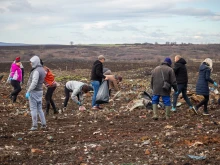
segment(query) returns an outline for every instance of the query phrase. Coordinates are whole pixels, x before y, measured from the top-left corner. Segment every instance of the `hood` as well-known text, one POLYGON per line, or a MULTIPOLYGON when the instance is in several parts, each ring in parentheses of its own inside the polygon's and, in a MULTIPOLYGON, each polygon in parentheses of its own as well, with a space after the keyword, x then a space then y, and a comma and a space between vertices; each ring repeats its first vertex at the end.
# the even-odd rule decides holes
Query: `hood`
POLYGON ((211 69, 205 64, 207 63, 202 63, 200 66, 199 70, 202 71, 207 69, 211 69))
POLYGON ((175 63, 180 63, 185 65, 187 62, 186 63, 185 59, 181 58, 175 63))
POLYGON ((40 58, 37 56, 33 56, 30 60, 30 61, 32 64, 32 68, 36 68, 37 66, 41 66, 40 62, 40 58))

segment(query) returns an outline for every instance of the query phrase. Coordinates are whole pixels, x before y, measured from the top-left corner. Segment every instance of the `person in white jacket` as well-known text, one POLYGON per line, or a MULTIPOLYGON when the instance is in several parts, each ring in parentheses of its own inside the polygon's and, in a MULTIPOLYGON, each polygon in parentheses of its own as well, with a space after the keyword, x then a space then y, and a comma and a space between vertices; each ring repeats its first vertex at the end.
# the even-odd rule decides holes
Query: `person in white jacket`
POLYGON ((70 94, 71 93, 72 93, 71 96, 72 100, 79 106, 82 106, 83 102, 83 94, 88 92, 89 91, 93 90, 94 89, 90 86, 82 82, 76 81, 68 81, 65 86, 65 95, 64 106, 63 110, 65 111, 69 100, 70 94))

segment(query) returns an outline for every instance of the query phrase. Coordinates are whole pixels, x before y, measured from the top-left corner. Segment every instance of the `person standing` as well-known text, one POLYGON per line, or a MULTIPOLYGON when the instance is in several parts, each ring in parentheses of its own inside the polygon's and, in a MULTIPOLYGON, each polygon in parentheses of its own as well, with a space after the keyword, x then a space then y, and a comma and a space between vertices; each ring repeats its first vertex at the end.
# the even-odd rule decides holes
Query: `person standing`
POLYGON ((210 58, 206 58, 202 63, 199 68, 199 75, 196 86, 196 94, 199 95, 203 95, 204 99, 199 103, 196 105, 194 110, 195 114, 198 114, 198 109, 204 104, 203 115, 210 115, 208 111, 208 107, 209 95, 209 88, 208 83, 212 83, 213 84, 217 87, 218 85, 217 83, 213 81, 210 77, 211 73, 213 70, 213 63, 211 59, 210 58))
POLYGON ((14 88, 14 92, 13 90, 10 95, 9 95, 13 102, 14 103, 16 102, 18 94, 20 93, 21 89, 20 82, 21 84, 22 78, 22 71, 20 67, 20 57, 16 57, 15 62, 12 63, 10 71, 9 79, 11 84, 14 88))
POLYGON ((54 114, 58 114, 58 111, 52 97, 54 92, 55 91, 57 87, 57 82, 56 84, 55 78, 53 74, 49 68, 43 65, 43 61, 40 59, 41 64, 43 67, 45 71, 46 77, 45 75, 44 83, 47 88, 46 95, 45 93, 46 107, 46 115, 49 115, 50 104, 51 105, 54 111, 54 114))
POLYGON ((97 60, 93 63, 93 65, 91 73, 91 83, 94 90, 94 93, 92 99, 92 109, 94 110, 99 109, 103 109, 98 105, 100 104, 96 104, 96 98, 101 82, 102 84, 102 79, 108 80, 104 74, 103 76, 103 64, 105 61, 105 57, 103 55, 99 55, 97 60))
POLYGON ((158 120, 158 110, 159 98, 162 97, 163 102, 165 106, 165 111, 166 109, 165 115, 166 119, 169 119, 170 115, 171 103, 170 98, 171 88, 172 86, 176 93, 177 91, 177 86, 176 79, 174 71, 171 67, 172 63, 171 59, 168 56, 161 65, 156 67, 152 72, 151 81, 151 87, 153 91, 152 103, 153 107, 153 117, 151 117, 155 120, 158 120), (166 89, 162 87, 164 87, 164 82, 165 82, 170 86, 166 89))
POLYGON ((64 107, 63 111, 65 111, 69 100, 70 94, 71 93, 72 93, 71 96, 72 100, 79 106, 82 106, 83 102, 83 94, 89 92, 91 90, 93 90, 92 87, 82 82, 76 81, 68 81, 65 85, 65 94, 64 107))
POLYGON ((32 126, 30 130, 33 131, 38 129, 38 115, 39 115, 41 123, 41 128, 44 129, 46 128, 46 121, 43 110, 42 111, 42 106, 43 88, 43 84, 45 77, 46 76, 45 71, 40 62, 40 58, 39 57, 35 55, 30 60, 32 68, 27 85, 27 91, 25 97, 29 100, 29 104, 32 118, 32 126))
POLYGON ((187 62, 179 55, 176 55, 175 58, 174 70, 176 78, 178 88, 178 92, 174 93, 173 96, 173 105, 171 111, 176 112, 176 106, 178 97, 181 92, 182 94, 182 95, 187 104, 189 105, 190 109, 192 109, 194 108, 187 95, 187 91, 188 77, 186 65, 187 62))

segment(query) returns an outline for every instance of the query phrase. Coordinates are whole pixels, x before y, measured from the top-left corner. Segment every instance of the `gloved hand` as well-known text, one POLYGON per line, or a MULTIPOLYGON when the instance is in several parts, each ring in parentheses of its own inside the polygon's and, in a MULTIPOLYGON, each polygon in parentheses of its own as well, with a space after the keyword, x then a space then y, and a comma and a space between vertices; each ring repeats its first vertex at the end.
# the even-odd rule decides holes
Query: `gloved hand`
POLYGON ((29 100, 30 94, 28 91, 25 96, 27 100, 28 98, 29 100))
POLYGON ((81 106, 81 102, 78 101, 77 103, 80 107, 81 106))
POLYGON ((9 79, 10 81, 14 79, 12 78, 11 76, 9 79))
POLYGON ((214 81, 214 86, 217 87, 219 85, 215 82, 214 81))
POLYGON ((180 93, 177 91, 176 90, 175 95, 178 95, 180 93))

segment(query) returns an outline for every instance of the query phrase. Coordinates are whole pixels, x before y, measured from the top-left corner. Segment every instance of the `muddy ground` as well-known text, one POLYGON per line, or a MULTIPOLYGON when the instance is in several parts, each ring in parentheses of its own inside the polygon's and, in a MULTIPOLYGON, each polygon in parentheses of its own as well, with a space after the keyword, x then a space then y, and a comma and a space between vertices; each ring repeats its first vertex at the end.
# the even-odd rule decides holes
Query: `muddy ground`
MULTIPOLYGON (((187 105, 183 104, 178 108, 176 113, 171 113, 171 120, 164 120, 164 110, 160 109, 160 119, 157 121, 152 120, 152 110, 142 107, 129 111, 126 106, 130 101, 137 98, 138 94, 142 91, 149 91, 150 70, 154 67, 152 64, 139 65, 135 64, 130 64, 120 69, 114 68, 114 73, 119 74, 123 76, 123 81, 120 85, 122 94, 113 102, 103 105, 104 109, 99 111, 91 110, 91 100, 92 92, 85 96, 85 101, 86 111, 79 111, 77 106, 70 100, 68 104, 68 110, 61 114, 55 115, 50 110, 50 115, 46 117, 48 130, 29 131, 31 124, 31 118, 29 113, 28 102, 24 99, 25 91, 25 84, 22 85, 22 90, 18 97, 18 103, 13 105, 8 97, 12 89, 10 85, 5 83, 8 73, 2 73, 5 75, 0 87, 0 164, 21 164, 25 165, 34 164, 83 165, 99 164, 108 165, 169 165, 208 165, 218 165, 220 161, 220 136, 219 132, 220 126, 220 109, 216 101, 211 99, 209 106, 210 116, 202 116, 202 109, 199 110, 199 115, 195 115, 189 110, 187 105), (202 160, 197 160, 187 155, 199 156, 202 160)), ((80 68, 65 71, 65 65, 61 70, 49 64, 46 64, 51 66, 59 85, 56 90, 54 95, 54 99, 58 108, 61 109, 64 97, 64 85, 67 80, 79 80, 89 83, 90 65, 84 69, 80 68)), ((197 76, 196 73, 198 66, 189 66, 189 89, 193 92, 195 88, 195 84, 197 76)), ((217 68, 213 73, 213 78, 217 80, 220 70, 217 68)), ((45 111, 45 101, 43 106, 45 111)), ((122 66, 115 64, 114 66, 122 66)))

